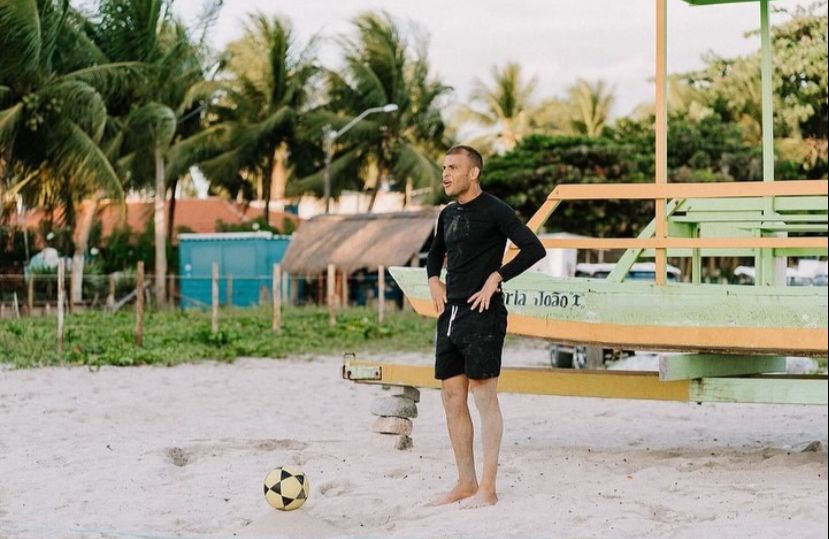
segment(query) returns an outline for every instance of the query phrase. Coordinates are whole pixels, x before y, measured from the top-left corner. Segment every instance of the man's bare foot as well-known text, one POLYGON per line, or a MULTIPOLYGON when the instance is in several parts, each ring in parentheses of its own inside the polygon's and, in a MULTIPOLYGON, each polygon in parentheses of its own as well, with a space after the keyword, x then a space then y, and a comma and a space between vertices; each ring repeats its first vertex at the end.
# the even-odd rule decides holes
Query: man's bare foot
POLYGON ((461 504, 461 509, 470 509, 495 505, 498 501, 497 495, 492 491, 486 491, 480 488, 475 495, 464 500, 461 504))
POLYGON ((457 485, 448 493, 444 495, 436 497, 427 504, 429 506, 436 506, 448 504, 467 498, 476 494, 477 490, 477 485, 463 486, 457 485))

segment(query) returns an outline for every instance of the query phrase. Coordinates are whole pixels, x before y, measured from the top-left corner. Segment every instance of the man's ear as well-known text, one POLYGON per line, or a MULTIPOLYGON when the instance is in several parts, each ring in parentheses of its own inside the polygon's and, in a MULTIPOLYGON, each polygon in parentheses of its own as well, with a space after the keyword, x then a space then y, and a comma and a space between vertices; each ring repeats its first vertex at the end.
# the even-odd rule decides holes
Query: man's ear
POLYGON ((473 166, 470 171, 470 174, 473 180, 479 180, 480 176, 480 170, 477 166, 473 166))

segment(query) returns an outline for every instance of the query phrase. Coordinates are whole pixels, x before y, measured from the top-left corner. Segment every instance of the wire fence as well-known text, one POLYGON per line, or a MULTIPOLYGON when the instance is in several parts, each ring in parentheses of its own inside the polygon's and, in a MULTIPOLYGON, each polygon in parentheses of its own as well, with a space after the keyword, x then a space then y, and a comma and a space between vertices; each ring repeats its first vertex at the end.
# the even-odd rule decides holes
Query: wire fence
POLYGON ((384 311, 407 308, 402 293, 383 266, 372 271, 344 272, 332 267, 327 272, 312 275, 290 274, 282 271, 279 264, 274 265, 272 274, 239 276, 229 273, 220 273, 216 264, 209 275, 167 275, 161 287, 153 274, 144 273, 142 263, 134 269, 105 275, 85 274, 77 284, 68 269, 59 267, 52 271, 0 275, 0 319, 53 315, 61 308, 67 313, 95 310, 114 312, 135 307, 139 299, 145 310, 164 309, 206 309, 232 307, 326 305, 333 310, 354 306, 367 306, 377 310, 382 319, 384 311))

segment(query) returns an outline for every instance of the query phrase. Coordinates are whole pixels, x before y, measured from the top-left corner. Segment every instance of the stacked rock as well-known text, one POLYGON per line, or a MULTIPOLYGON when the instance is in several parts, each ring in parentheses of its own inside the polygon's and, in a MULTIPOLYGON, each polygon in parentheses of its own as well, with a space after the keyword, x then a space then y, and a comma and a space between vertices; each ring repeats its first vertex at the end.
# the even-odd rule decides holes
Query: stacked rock
POLYGON ((413 425, 411 419, 417 417, 417 408, 416 404, 420 399, 420 391, 412 386, 391 386, 389 396, 378 397, 372 406, 371 413, 379 416, 372 426, 372 430, 383 435, 395 435, 394 447, 401 450, 413 447, 411 435, 413 425))

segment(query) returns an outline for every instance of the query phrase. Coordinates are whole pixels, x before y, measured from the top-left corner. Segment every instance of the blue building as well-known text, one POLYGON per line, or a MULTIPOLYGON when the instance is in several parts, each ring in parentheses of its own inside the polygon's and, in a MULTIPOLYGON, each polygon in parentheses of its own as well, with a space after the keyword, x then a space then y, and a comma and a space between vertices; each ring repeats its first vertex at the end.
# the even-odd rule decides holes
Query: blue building
MULTIPOLYGON (((186 308, 211 306, 212 284, 212 262, 218 263, 219 275, 219 301, 221 305, 246 306, 258 305, 263 295, 270 299, 272 292, 273 264, 281 262, 291 240, 291 236, 277 235, 268 232, 231 232, 223 233, 178 234, 181 307, 186 308), (228 284, 232 280, 232 298, 228 298, 228 284)), ((283 288, 283 296, 289 292, 283 288)))

